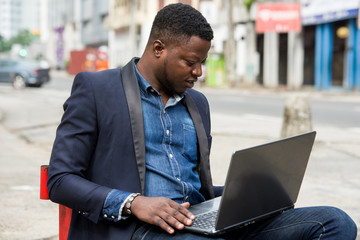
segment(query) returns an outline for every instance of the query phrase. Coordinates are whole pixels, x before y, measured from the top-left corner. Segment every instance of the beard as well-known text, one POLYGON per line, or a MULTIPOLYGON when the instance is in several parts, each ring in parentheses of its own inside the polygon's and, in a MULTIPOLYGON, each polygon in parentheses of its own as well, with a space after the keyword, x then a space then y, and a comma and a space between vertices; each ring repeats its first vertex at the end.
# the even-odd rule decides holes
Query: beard
POLYGON ((168 75, 167 68, 168 70, 168 60, 167 56, 164 60, 163 69, 163 77, 161 81, 160 81, 164 88, 164 92, 170 96, 174 95, 175 94, 179 94, 172 85, 169 80, 168 75))

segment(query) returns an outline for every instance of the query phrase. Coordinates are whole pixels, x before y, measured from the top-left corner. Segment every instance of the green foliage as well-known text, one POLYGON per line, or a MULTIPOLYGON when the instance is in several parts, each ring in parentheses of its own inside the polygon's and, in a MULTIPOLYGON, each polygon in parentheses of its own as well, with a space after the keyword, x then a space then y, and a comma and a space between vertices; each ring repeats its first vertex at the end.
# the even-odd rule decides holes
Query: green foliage
POLYGON ((0 52, 6 52, 10 50, 11 48, 11 44, 10 46, 9 41, 6 41, 6 39, 4 39, 4 37, 0 35, 0 52))
POLYGON ((256 0, 244 0, 244 4, 247 10, 250 11, 250 10, 252 3, 256 0))
POLYGON ((10 40, 12 43, 13 44, 19 44, 23 46, 29 46, 33 40, 34 38, 34 36, 29 32, 31 31, 27 30, 23 29, 25 30, 20 30, 17 35, 10 40))
POLYGON ((12 46, 15 44, 19 44, 23 46, 28 46, 31 44, 35 37, 29 30, 27 30, 23 29, 25 30, 20 30, 17 35, 13 37, 9 40, 4 39, 4 37, 0 35, 0 52, 5 52, 10 51, 12 46))

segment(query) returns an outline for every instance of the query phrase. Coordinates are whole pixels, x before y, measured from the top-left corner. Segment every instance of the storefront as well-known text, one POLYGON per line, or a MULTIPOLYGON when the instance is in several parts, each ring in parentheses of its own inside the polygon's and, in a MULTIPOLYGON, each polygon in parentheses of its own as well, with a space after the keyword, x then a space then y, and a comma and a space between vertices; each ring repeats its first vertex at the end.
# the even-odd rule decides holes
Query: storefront
POLYGON ((304 39, 304 49, 305 53, 304 66, 304 84, 313 84, 317 90, 327 90, 337 88, 344 88, 350 90, 360 90, 360 32, 357 26, 356 20, 358 15, 359 0, 349 0, 345 1, 331 0, 302 0, 302 20, 304 39))

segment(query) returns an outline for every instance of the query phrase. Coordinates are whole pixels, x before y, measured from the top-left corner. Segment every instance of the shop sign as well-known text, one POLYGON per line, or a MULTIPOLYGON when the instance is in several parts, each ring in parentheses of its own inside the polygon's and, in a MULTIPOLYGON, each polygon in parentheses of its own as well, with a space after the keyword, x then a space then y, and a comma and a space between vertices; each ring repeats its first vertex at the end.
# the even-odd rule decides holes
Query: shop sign
POLYGON ((348 19, 352 18, 356 18, 358 14, 359 5, 360 1, 358 0, 347 0, 343 1, 337 0, 301 0, 301 9, 302 25, 312 25, 325 23, 348 19))
POLYGON ((297 32, 301 31, 300 10, 300 5, 296 3, 264 3, 262 4, 258 4, 257 10, 256 21, 256 30, 258 33, 271 32, 275 32, 284 33, 293 31, 297 32))

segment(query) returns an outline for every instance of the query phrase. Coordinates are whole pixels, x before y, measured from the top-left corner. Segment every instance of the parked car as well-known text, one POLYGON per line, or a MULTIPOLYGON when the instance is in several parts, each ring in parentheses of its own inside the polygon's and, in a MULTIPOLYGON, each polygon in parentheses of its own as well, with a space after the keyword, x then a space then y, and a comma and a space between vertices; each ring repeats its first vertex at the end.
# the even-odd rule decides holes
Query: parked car
POLYGON ((49 70, 50 70, 48 66, 41 66, 41 62, 32 61, 21 59, 0 59, 0 82, 8 82, 13 84, 14 88, 23 88, 27 86, 41 87, 44 83, 50 80, 49 70))

